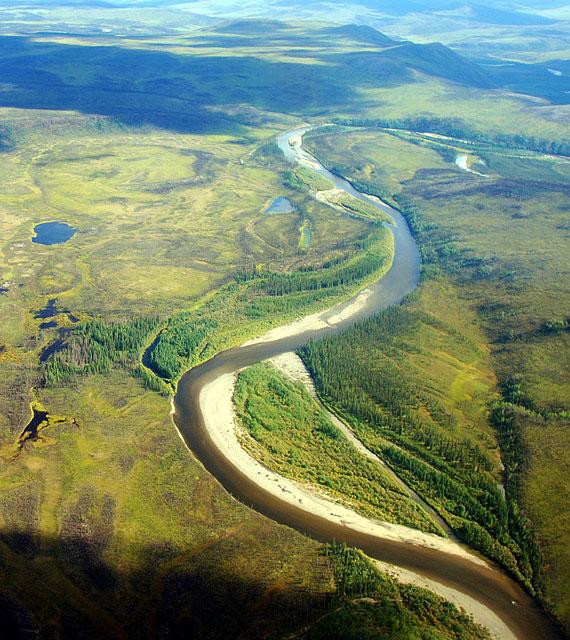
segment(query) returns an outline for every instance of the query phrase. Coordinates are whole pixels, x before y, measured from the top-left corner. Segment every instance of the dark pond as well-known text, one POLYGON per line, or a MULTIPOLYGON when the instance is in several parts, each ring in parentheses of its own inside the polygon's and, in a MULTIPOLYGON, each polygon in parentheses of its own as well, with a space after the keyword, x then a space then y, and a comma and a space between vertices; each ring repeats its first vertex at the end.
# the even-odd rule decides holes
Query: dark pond
POLYGON ((40 363, 45 363, 51 356, 59 351, 64 347, 65 343, 65 337, 67 333, 65 329, 59 329, 59 337, 54 341, 45 347, 42 351, 40 355, 40 363))
POLYGON ((26 426, 20 438, 21 441, 27 439, 33 439, 37 438, 37 434, 38 428, 41 424, 47 420, 49 414, 47 412, 38 410, 33 407, 33 416, 29 423, 26 426))
POLYGON ((34 316, 37 319, 46 319, 53 318, 57 315, 58 311, 56 305, 57 301, 58 300, 54 298, 49 300, 44 308, 39 310, 35 311, 34 316))
POLYGON ((290 213, 296 210, 296 209, 292 204, 289 199, 281 196, 276 198, 275 198, 269 206, 264 212, 266 214, 283 214, 290 213))
POLYGON ((48 222, 36 225, 34 229, 36 236, 32 238, 32 242, 44 245, 61 244, 67 242, 76 232, 78 230, 65 223, 59 222, 48 222))
POLYGON ((39 325, 39 328, 44 330, 46 329, 53 328, 57 327, 57 321, 53 320, 52 321, 44 322, 39 325))

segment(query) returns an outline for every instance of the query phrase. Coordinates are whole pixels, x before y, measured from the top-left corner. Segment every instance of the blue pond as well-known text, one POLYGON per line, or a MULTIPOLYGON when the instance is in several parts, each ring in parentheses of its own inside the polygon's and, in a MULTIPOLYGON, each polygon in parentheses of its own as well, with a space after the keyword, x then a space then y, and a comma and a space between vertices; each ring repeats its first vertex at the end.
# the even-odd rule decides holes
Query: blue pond
POLYGON ((32 242, 44 245, 48 245, 61 244, 67 242, 76 232, 78 230, 65 223, 59 222, 48 222, 36 225, 34 229, 36 236, 32 238, 32 242))
POLYGON ((295 208, 289 200, 289 199, 280 196, 280 197, 275 198, 269 206, 264 212, 266 214, 283 214, 290 213, 296 210, 295 208))

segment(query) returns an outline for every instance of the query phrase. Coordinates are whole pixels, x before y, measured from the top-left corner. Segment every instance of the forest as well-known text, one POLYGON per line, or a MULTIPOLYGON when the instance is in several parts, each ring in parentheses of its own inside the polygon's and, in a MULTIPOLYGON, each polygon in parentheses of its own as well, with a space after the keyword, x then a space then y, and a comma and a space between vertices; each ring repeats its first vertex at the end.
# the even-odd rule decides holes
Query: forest
POLYGON ((414 346, 409 335, 419 334, 435 322, 431 317, 405 305, 389 309, 338 334, 311 342, 300 350, 300 354, 311 373, 320 396, 341 416, 352 425, 359 438, 435 508, 463 540, 499 562, 533 591, 539 583, 540 556, 514 498, 508 492, 505 498, 488 454, 479 446, 457 434, 454 419, 439 402, 436 394, 426 388, 417 372, 407 364, 405 356, 414 346))
POLYGON ((76 328, 71 329, 62 339, 62 345, 46 360, 44 368, 44 384, 48 386, 56 386, 70 381, 78 374, 108 373, 114 365, 126 368, 134 368, 146 341, 159 324, 158 318, 142 317, 123 323, 92 320, 76 328))
POLYGON ((426 116, 392 119, 379 119, 337 118, 332 121, 341 126, 375 127, 382 129, 396 129, 421 133, 431 133, 480 144, 509 149, 516 148, 542 153, 564 156, 570 156, 570 140, 559 139, 549 140, 521 134, 492 133, 479 131, 458 118, 444 118, 426 116))
POLYGON ((487 630, 477 625, 466 615, 436 595, 413 585, 403 584, 379 570, 361 551, 338 544, 324 546, 322 554, 331 567, 336 583, 335 597, 330 602, 330 612, 322 617, 320 621, 300 637, 304 640, 329 640, 336 637, 345 640, 373 640, 379 637, 400 638, 410 640, 438 639, 443 640, 487 640, 490 636, 487 630))

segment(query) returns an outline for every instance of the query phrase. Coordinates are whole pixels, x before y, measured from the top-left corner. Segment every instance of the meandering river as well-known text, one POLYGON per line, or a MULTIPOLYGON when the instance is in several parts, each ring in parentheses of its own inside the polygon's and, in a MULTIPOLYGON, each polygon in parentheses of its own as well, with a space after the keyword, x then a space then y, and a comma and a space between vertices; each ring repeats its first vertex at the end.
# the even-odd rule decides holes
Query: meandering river
POLYGON ((210 473, 235 497, 260 513, 322 542, 343 542, 360 548, 373 558, 410 571, 467 595, 489 609, 501 619, 519 640, 542 640, 563 638, 556 626, 525 591, 499 568, 462 555, 408 541, 386 539, 325 517, 282 498, 262 486, 255 477, 251 477, 241 469, 215 443, 208 430, 200 401, 201 394, 207 386, 219 378, 277 355, 297 349, 311 339, 340 330, 357 320, 371 315, 390 305, 400 303, 419 283, 419 252, 408 226, 400 213, 387 205, 356 191, 350 183, 330 173, 311 155, 302 148, 302 137, 311 128, 305 127, 280 135, 278 143, 289 162, 303 165, 317 171, 340 189, 387 212, 394 220, 395 257, 390 272, 369 288, 366 296, 360 295, 325 312, 312 317, 318 321, 294 323, 281 331, 272 331, 261 340, 219 354, 209 361, 187 372, 180 381, 174 400, 174 420, 187 445, 210 473))

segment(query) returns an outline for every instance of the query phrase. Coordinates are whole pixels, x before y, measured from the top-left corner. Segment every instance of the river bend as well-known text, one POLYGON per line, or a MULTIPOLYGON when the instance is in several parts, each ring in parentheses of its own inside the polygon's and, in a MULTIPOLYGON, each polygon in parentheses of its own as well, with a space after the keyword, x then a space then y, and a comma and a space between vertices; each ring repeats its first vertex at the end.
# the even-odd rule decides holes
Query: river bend
POLYGON ((342 329, 391 305, 401 302, 419 284, 420 264, 418 248, 402 215, 391 207, 356 191, 350 183, 328 171, 302 147, 302 137, 311 127, 303 127, 278 136, 278 144, 288 161, 311 168, 332 182, 336 188, 382 209, 393 218, 395 256, 391 269, 384 277, 369 287, 369 294, 361 304, 354 304, 358 296, 319 315, 321 321, 318 329, 307 329, 303 323, 298 323, 298 329, 272 340, 270 332, 266 341, 256 342, 222 352, 207 362, 189 371, 181 378, 174 400, 174 420, 186 444, 209 472, 235 497, 260 513, 282 524, 287 525, 321 542, 343 542, 361 549, 371 557, 417 574, 467 595, 495 613, 519 640, 545 640, 563 638, 558 628, 528 594, 502 570, 493 565, 474 561, 468 557, 405 541, 385 539, 330 520, 289 502, 266 490, 234 464, 215 444, 208 431, 200 404, 200 394, 208 384, 220 377, 280 354, 296 350, 308 341, 342 329))

